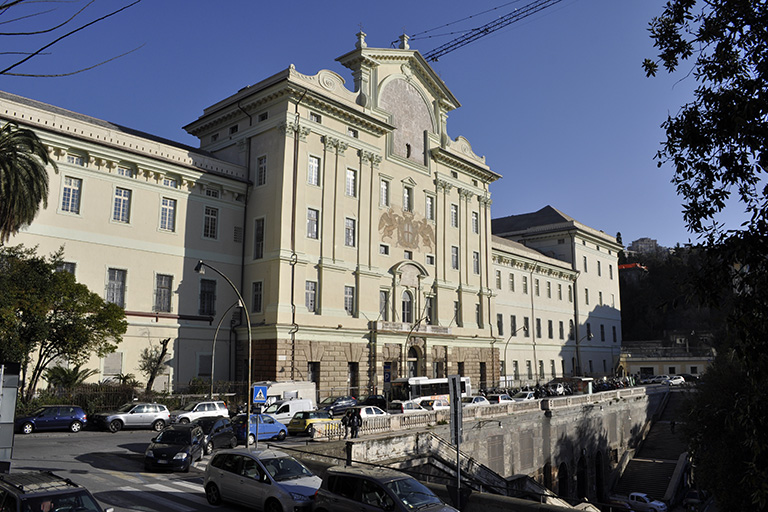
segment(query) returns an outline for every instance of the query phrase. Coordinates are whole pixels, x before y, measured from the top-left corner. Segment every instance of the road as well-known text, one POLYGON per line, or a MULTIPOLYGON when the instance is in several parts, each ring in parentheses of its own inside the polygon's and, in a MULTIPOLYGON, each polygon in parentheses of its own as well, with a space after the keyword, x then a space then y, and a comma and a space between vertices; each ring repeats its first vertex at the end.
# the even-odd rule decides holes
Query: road
MULTIPOLYGON (((104 508, 112 507, 116 512, 139 511, 144 512, 243 511, 241 507, 226 504, 215 507, 208 504, 203 489, 203 472, 210 455, 195 464, 189 473, 150 473, 144 471, 143 458, 145 450, 155 432, 146 430, 124 430, 116 433, 85 430, 76 434, 65 432, 39 433, 15 436, 11 472, 36 469, 50 470, 63 477, 69 478, 89 489, 104 508)), ((305 443, 297 440, 285 440, 285 447, 305 443)))

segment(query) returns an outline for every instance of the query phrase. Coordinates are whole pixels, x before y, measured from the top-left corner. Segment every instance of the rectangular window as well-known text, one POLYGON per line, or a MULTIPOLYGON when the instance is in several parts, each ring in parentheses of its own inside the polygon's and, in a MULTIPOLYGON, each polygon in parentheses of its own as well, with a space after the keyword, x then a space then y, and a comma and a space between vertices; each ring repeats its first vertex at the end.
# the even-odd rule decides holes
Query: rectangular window
POLYGON ((538 339, 542 338, 541 318, 537 318, 535 319, 536 331, 536 338, 538 339))
POLYGON ((176 179, 168 177, 164 177, 163 180, 163 185, 170 188, 178 188, 178 182, 176 179))
POLYGON ((612 265, 609 264, 609 279, 613 280, 613 269, 612 265))
POLYGON ((258 122, 262 122, 266 121, 269 117, 269 112, 263 112, 258 115, 257 120, 258 122))
POLYGON ((215 316, 216 312, 215 308, 216 294, 216 280, 201 279, 200 284, 200 293, 199 314, 202 316, 215 316))
POLYGON ((116 188, 115 191, 113 211, 112 220, 117 222, 128 223, 130 218, 131 192, 130 190, 121 188, 116 188))
POLYGON ((433 221, 435 220, 434 209, 434 197, 427 195, 425 199, 425 216, 427 220, 433 221))
POLYGON ((350 247, 354 247, 356 242, 356 219, 345 218, 345 245, 350 247))
POLYGON ((601 262, 599 261, 597 261, 597 272, 598 276, 601 276, 601 262))
POLYGON ((388 245, 384 244, 380 244, 379 250, 379 254, 384 255, 389 255, 390 251, 390 249, 388 245))
POLYGON ((82 179, 65 176, 64 179, 64 185, 62 197, 62 211, 63 211, 75 214, 80 214, 80 205, 82 185, 82 179))
POLYGON ((76 155, 72 154, 67 154, 67 163, 80 166, 84 166, 84 158, 81 156, 76 155))
POLYGON ((313 281, 305 281, 305 306, 309 312, 316 312, 316 304, 317 282, 313 281))
POLYGON ((176 200, 168 198, 161 198, 161 210, 160 229, 168 231, 175 231, 176 202, 176 200))
POLYGON ((218 213, 218 209, 206 206, 204 210, 204 215, 203 238, 216 239, 217 237, 218 213))
POLYGON ((254 236, 253 259, 262 259, 264 256, 265 228, 265 218, 260 218, 255 220, 254 227, 254 236))
POLYGON ((525 316, 527 317, 524 317, 524 323, 523 327, 524 337, 530 337, 530 332, 529 317, 525 316))
POLYGON ((617 331, 616 326, 612 326, 612 340, 614 343, 617 342, 617 331))
POLYGON ((526 360, 527 378, 530 380, 534 379, 533 378, 533 373, 532 364, 531 360, 526 360))
POLYGON ((472 215, 472 232, 476 234, 480 233, 479 232, 479 216, 478 212, 472 212, 471 217, 472 215))
POLYGON ((482 327, 482 317, 481 312, 482 314, 481 308, 481 304, 477 303, 475 308, 476 316, 476 323, 478 327, 482 327))
POLYGON ((513 338, 517 336, 518 329, 517 331, 516 315, 511 315, 510 318, 510 334, 513 338))
POLYGON ((390 206, 390 181, 382 179, 380 182, 380 206, 390 206))
POLYGON ((585 304, 588 305, 589 305, 589 290, 585 288, 585 304))
POLYGON ((256 181, 255 186, 261 186, 266 184, 267 176, 267 156, 265 155, 257 158, 256 181))
POLYGON ((523 292, 524 294, 528 294, 528 280, 527 276, 523 276, 522 278, 523 292))
POLYGON ((113 303, 121 307, 125 307, 125 294, 127 271, 123 269, 108 268, 108 279, 106 301, 113 303))
POLYGON ((562 284, 558 284, 558 300, 562 300, 562 284))
POLYGON ((501 314, 497 314, 497 327, 499 337, 504 335, 503 326, 503 315, 501 314))
POLYGON ((599 291, 598 294, 598 303, 601 307, 603 304, 603 296, 602 291, 599 291))
POLYGON ((309 208, 307 210, 307 237, 313 239, 318 239, 319 235, 318 225, 319 221, 319 211, 315 209, 309 208))
POLYGON ((171 312, 172 282, 173 279, 171 275, 156 274, 155 304, 154 311, 161 312, 171 312))
POLYGON ((600 327, 600 333, 601 341, 604 342, 605 340, 605 328, 604 324, 601 324, 600 327))
POLYGON ((344 308, 347 314, 354 316, 355 296, 355 288, 352 286, 344 286, 344 308))
POLYGON ((252 282, 252 313, 258 313, 262 312, 263 304, 263 281, 252 282))
POLYGON ((583 268, 585 273, 587 273, 588 272, 587 257, 588 256, 583 256, 583 268))
POLYGON ((480 273, 480 259, 479 252, 475 251, 473 251, 473 273, 479 275, 480 273))
POLYGON ((559 339, 563 340, 564 338, 564 323, 563 321, 559 321, 559 339))
POLYGON ((385 290, 380 290, 379 297, 379 307, 380 317, 382 321, 388 321, 389 319, 388 310, 389 312, 389 292, 385 290))
POLYGON ((347 132, 350 137, 357 138, 359 137, 359 133, 358 130, 352 128, 348 128, 348 130, 347 132))
POLYGON ((357 171, 353 169, 347 169, 346 174, 345 190, 345 194, 350 197, 357 197, 356 193, 357 187, 357 171))
POLYGON ((73 275, 75 275, 76 267, 76 263, 72 262, 60 262, 57 267, 56 270, 58 272, 67 272, 73 275))
POLYGON ((552 297, 551 288, 551 282, 547 281, 547 298, 551 298, 552 297))
POLYGON ((568 298, 569 302, 573 302, 573 290, 571 285, 569 285, 568 288, 568 298))
POLYGON ((314 112, 310 112, 309 117, 310 120, 316 123, 322 123, 322 116, 319 114, 314 112))
POLYGON ((514 274, 510 273, 509 276, 509 290, 510 292, 514 292, 515 290, 515 281, 514 274))
POLYGON ((554 360, 550 360, 551 377, 554 378, 556 378, 556 365, 554 360))
POLYGON ((434 325, 434 298, 430 296, 425 298, 425 320, 427 325, 434 325))
POLYGON ((543 379, 544 377, 544 364, 543 360, 539 360, 539 378, 543 379))
POLYGON ((320 182, 319 178, 320 166, 320 157, 310 156, 308 162, 307 180, 308 184, 312 185, 319 186, 320 182))
POLYGON ((427 265, 435 265, 435 256, 433 255, 429 254, 427 255, 426 256, 426 261, 427 265))
POLYGON ((454 319, 456 322, 457 327, 462 325, 461 313, 460 302, 458 301, 454 301, 454 319))
POLYGON ((534 279, 535 295, 536 297, 540 296, 540 283, 539 279, 534 279))
POLYGON ((554 325, 552 320, 548 320, 547 322, 548 326, 548 337, 549 339, 553 339, 554 337, 554 331, 553 327, 554 325))
POLYGON ((451 249, 451 261, 452 269, 457 270, 459 269, 459 248, 456 246, 452 246, 451 249))
POLYGON ((496 288, 500 290, 502 287, 502 275, 500 270, 496 270, 495 272, 496 280, 496 288))
POLYGON ((205 188, 205 195, 208 197, 214 198, 218 198, 220 197, 220 193, 218 189, 209 188, 205 188))
POLYGON ((587 340, 592 339, 593 335, 591 329, 591 325, 588 321, 586 324, 586 329, 587 333, 586 338, 587 336, 587 340))
POLYGON ((458 227, 459 221, 458 205, 454 204, 451 204, 450 209, 450 217, 451 227, 455 227, 454 228, 458 227))
POLYGON ((411 212, 413 211, 413 188, 409 186, 403 186, 403 210, 411 212))
POLYGON ((413 259, 413 255, 412 251, 408 250, 404 250, 404 259, 411 260, 413 259))

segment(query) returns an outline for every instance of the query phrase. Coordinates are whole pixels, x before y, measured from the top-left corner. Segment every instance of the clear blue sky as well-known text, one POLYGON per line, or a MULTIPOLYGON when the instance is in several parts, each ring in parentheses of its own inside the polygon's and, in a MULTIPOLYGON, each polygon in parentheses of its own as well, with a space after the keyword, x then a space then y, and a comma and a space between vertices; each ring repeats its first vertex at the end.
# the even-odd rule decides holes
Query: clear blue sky
MULTIPOLYGON (((464 136, 502 179, 492 186, 493 218, 530 212, 550 204, 587 225, 614 235, 621 231, 625 245, 640 237, 652 237, 667 247, 685 243, 692 237, 685 229, 669 168, 658 169, 653 158, 665 136, 659 125, 692 96, 693 78, 671 77, 645 78, 640 62, 655 55, 647 32, 649 19, 661 12, 664 0, 567 0, 445 56, 432 66, 463 105, 448 117, 449 136, 464 136)), ((180 128, 198 117, 206 107, 295 63, 298 71, 311 75, 324 68, 339 72, 351 84, 351 75, 334 60, 352 49, 361 25, 370 47, 388 47, 401 33, 416 34, 498 6, 496 11, 432 32, 442 34, 479 26, 530 2, 430 0, 373 2, 331 0, 324 2, 268 2, 248 0, 145 0, 139 4, 52 47, 48 52, 13 71, 28 73, 60 73, 87 66, 143 45, 131 54, 81 74, 63 78, 0 77, 0 89, 195 146, 198 141, 180 128)), ((424 53, 452 39, 459 34, 412 41, 411 47, 424 53)), ((33 38, 3 38, 5 51, 22 46, 28 50, 37 44, 33 38)), ((117 5, 118 1, 98 1, 86 10, 87 20, 117 5)), ((23 23, 40 27, 46 17, 38 17, 23 23)), ((70 4, 42 4, 46 8, 72 9, 70 4)))

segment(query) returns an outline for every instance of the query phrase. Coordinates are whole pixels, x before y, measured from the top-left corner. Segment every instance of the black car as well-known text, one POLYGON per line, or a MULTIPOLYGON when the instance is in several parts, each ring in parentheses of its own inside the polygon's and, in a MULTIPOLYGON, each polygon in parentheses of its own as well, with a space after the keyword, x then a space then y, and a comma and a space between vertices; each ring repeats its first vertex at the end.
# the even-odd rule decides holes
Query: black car
POLYGON ((153 438, 145 453, 145 470, 161 469, 178 470, 188 472, 194 462, 202 459, 204 453, 203 440, 204 436, 201 426, 192 424, 167 426, 157 437, 153 438))
MULTIPOLYGON (((63 478, 49 471, 30 471, 8 474, 0 474, 0 502, 3 512, 58 511, 103 512, 101 507, 88 490, 68 479, 63 478)), ((110 508, 107 512, 114 510, 110 508)))
POLYGON ((234 448, 239 444, 229 417, 220 416, 218 417, 212 417, 200 418, 193 423, 201 427, 204 435, 203 441, 204 453, 207 455, 220 448, 234 448))
POLYGON ((376 406, 383 410, 387 410, 387 402, 386 398, 382 395, 369 395, 358 399, 358 405, 369 405, 376 406))
POLYGON ((327 411, 332 415, 336 415, 358 404, 357 400, 351 396, 339 396, 335 397, 327 397, 318 404, 318 409, 327 411))

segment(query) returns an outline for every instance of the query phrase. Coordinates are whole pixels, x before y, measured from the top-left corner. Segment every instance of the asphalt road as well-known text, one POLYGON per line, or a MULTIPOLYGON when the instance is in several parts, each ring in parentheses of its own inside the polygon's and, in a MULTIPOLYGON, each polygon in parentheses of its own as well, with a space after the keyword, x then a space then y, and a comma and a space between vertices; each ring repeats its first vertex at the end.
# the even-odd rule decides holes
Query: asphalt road
MULTIPOLYGON (((147 512, 242 511, 247 509, 234 505, 226 504, 215 507, 208 504, 203 489, 203 470, 211 456, 206 456, 192 467, 189 473, 158 472, 154 473, 145 472, 143 462, 144 452, 155 432, 148 430, 124 430, 116 433, 85 430, 76 434, 65 432, 37 433, 15 436, 11 472, 36 469, 50 470, 63 477, 69 478, 87 488, 105 509, 111 507, 117 512, 136 511, 147 512)), ((285 446, 304 444, 303 440, 284 441, 285 446)))

